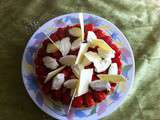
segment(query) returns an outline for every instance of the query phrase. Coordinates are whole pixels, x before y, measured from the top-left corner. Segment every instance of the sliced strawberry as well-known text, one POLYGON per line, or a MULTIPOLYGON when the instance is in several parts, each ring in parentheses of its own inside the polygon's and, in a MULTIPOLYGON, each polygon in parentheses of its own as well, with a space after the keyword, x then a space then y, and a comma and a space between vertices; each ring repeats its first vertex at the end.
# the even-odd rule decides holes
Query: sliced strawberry
POLYGON ((50 43, 50 40, 48 39, 47 39, 43 41, 43 47, 45 47, 49 44, 47 43, 50 43))
POLYGON ((46 55, 46 51, 44 47, 43 47, 39 49, 37 54, 37 58, 38 56, 40 58, 41 56, 41 58, 45 56, 46 55))
POLYGON ((71 79, 69 78, 71 77, 73 73, 72 74, 72 69, 69 67, 65 67, 62 72, 62 74, 63 72, 65 76, 65 80, 71 79))
POLYGON ((96 104, 94 100, 91 92, 89 92, 85 94, 84 97, 84 105, 88 107, 94 106, 96 104))
POLYGON ((53 53, 48 53, 47 55, 58 60, 61 59, 59 58, 63 56, 62 55, 60 51, 57 51, 53 53))
POLYGON ((85 66, 85 69, 94 68, 94 64, 93 63, 89 64, 91 65, 85 66))
POLYGON ((64 87, 62 91, 62 95, 61 99, 62 103, 67 105, 68 104, 69 104, 71 100, 70 93, 70 89, 65 89, 64 87))
POLYGON ((34 61, 35 64, 38 65, 43 65, 43 62, 42 57, 37 57, 34 61))
POLYGON ((93 31, 94 27, 93 24, 87 24, 84 26, 85 32, 92 31, 93 31))
POLYGON ((56 101, 60 101, 61 100, 62 92, 61 94, 61 89, 59 90, 52 90, 51 93, 52 99, 56 101))
POLYGON ((92 77, 92 81, 100 79, 95 75, 97 74, 93 74, 92 77))
POLYGON ((66 29, 67 28, 59 28, 57 31, 57 32, 59 39, 61 39, 65 37, 66 37, 66 32, 67 34, 66 29))
POLYGON ((109 46, 114 50, 116 51, 114 52, 118 52, 119 50, 118 46, 116 44, 113 43, 109 46))
POLYGON ((49 81, 42 86, 42 91, 46 94, 48 94, 51 90, 52 81, 49 81))
POLYGON ((105 33, 106 35, 105 31, 99 29, 95 29, 94 31, 98 39, 101 39, 106 36, 105 33))
POLYGON ((101 91, 96 91, 93 93, 94 99, 96 102, 100 102, 104 100, 106 97, 106 96, 105 92, 101 91))
POLYGON ((114 91, 117 84, 118 83, 110 83, 111 87, 111 91, 113 92, 114 91))
POLYGON ((54 42, 55 42, 61 38, 58 37, 58 33, 56 31, 54 34, 53 32, 50 36, 50 37, 53 41, 54 42))
POLYGON ((102 38, 108 45, 111 45, 112 43, 112 38, 110 36, 106 36, 102 38))
POLYGON ((74 107, 81 107, 83 103, 83 97, 81 96, 74 98, 72 105, 74 107))

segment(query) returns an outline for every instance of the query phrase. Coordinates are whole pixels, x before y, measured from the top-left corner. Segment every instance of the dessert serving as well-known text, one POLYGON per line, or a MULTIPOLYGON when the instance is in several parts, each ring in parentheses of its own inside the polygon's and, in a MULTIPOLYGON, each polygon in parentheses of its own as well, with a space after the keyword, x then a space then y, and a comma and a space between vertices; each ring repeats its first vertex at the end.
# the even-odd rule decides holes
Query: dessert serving
POLYGON ((113 42, 111 36, 101 29, 96 27, 92 24, 84 24, 84 34, 80 31, 82 31, 80 24, 75 24, 75 25, 63 27, 64 28, 58 28, 56 32, 53 33, 45 39, 39 48, 34 59, 36 78, 40 86, 41 90, 55 102, 66 105, 70 104, 73 94, 74 96, 72 103, 72 107, 81 108, 85 108, 94 106, 99 103, 106 99, 108 95, 112 94, 119 82, 125 82, 125 78, 121 75, 122 71, 121 51, 116 43, 113 42))

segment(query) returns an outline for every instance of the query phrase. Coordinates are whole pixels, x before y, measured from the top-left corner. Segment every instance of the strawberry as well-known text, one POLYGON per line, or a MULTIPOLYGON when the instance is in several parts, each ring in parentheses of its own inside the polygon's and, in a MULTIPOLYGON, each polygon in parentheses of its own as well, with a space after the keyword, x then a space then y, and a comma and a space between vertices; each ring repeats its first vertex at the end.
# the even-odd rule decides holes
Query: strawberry
POLYGON ((72 106, 75 107, 81 107, 81 106, 83 103, 83 97, 81 96, 77 97, 73 100, 72 106))
POLYGON ((47 55, 56 59, 59 60, 60 57, 62 57, 62 55, 60 51, 57 51, 53 53, 48 53, 47 55))
POLYGON ((96 91, 93 93, 94 99, 96 102, 100 102, 104 100, 106 97, 106 96, 105 92, 101 91, 96 91))
POLYGON ((92 31, 93 31, 94 27, 93 24, 87 24, 84 26, 85 32, 92 31))
POLYGON ((42 86, 42 91, 46 94, 48 94, 51 90, 52 81, 49 81, 42 86))
POLYGON ((65 76, 65 80, 71 79, 70 78, 72 74, 72 71, 70 67, 65 67, 62 72, 62 74, 63 72, 65 76))
POLYGON ((67 105, 68 104, 69 104, 71 100, 70 93, 70 89, 61 88, 64 89, 62 91, 62 95, 61 99, 62 103, 67 105))
POLYGON ((110 83, 111 87, 111 91, 113 92, 117 84, 118 83, 110 83))
POLYGON ((112 38, 110 36, 106 36, 102 38, 108 45, 111 45, 112 43, 112 38))
POLYGON ((118 52, 119 50, 118 46, 116 44, 113 43, 109 46, 114 50, 116 51, 114 52, 118 52))
POLYGON ((49 44, 47 43, 50 43, 50 40, 48 39, 47 39, 43 41, 43 47, 45 47, 49 44))
POLYGON ((45 56, 46 52, 45 53, 45 48, 43 47, 39 49, 37 54, 38 55, 36 56, 40 58, 41 56, 41 58, 45 56))
POLYGON ((56 101, 60 101, 61 100, 62 92, 61 94, 61 89, 57 90, 53 90, 51 91, 52 99, 56 101))
POLYGON ((92 81, 100 79, 95 75, 97 74, 93 74, 92 77, 92 81))
POLYGON ((56 31, 54 34, 53 32, 50 36, 50 38, 51 38, 53 42, 55 42, 61 38, 58 37, 58 33, 56 31))
POLYGON ((66 37, 66 28, 59 28, 57 31, 57 32, 59 39, 61 39, 65 37, 66 37))
POLYGON ((38 65, 43 65, 43 62, 42 57, 37 57, 34 61, 35 64, 38 65))
POLYGON ((98 46, 97 46, 93 48, 89 47, 88 50, 89 51, 95 52, 98 53, 98 46))
POLYGON ((105 33, 105 31, 99 29, 95 29, 94 31, 98 39, 101 39, 106 36, 105 33))
POLYGON ((91 93, 92 92, 89 92, 85 94, 84 97, 84 105, 88 107, 94 106, 96 104, 91 93))
POLYGON ((91 65, 85 66, 85 69, 92 68, 94 68, 94 64, 93 63, 89 64, 91 65))

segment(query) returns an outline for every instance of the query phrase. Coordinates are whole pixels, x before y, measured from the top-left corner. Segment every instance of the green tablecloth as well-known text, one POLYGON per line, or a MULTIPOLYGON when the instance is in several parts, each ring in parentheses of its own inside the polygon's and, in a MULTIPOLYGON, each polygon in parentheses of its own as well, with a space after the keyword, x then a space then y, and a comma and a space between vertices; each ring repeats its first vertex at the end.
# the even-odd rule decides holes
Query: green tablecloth
POLYGON ((21 60, 23 51, 26 44, 29 39, 36 29, 47 21, 52 18, 66 13, 82 11, 95 14, 105 18, 117 25, 121 29, 128 39, 133 49, 136 63, 136 77, 134 86, 131 93, 127 100, 120 108, 105 119, 108 120, 160 120, 160 11, 160 1, 156 0, 0 0, 0 120, 51 120, 52 118, 48 116, 36 107, 28 95, 24 88, 21 77, 21 60))

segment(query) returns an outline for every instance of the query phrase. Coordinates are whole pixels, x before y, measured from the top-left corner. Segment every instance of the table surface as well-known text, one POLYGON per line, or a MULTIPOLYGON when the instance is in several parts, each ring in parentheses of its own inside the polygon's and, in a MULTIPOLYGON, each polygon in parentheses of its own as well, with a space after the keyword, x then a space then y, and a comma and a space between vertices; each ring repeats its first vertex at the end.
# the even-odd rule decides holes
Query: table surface
POLYGON ((113 113, 103 120, 160 120, 160 113, 159 115, 160 107, 160 63, 160 1, 156 0, 111 0, 88 0, 84 1, 80 0, 20 0, 0 0, 0 72, 0 120, 50 120, 54 119, 47 115, 37 108, 28 95, 23 85, 21 75, 21 61, 24 48, 29 39, 36 29, 49 20, 57 16, 68 13, 73 12, 77 12, 81 11, 94 14, 103 17, 112 22, 120 28, 127 38, 133 50, 135 58, 136 66, 136 76, 134 86, 128 98, 124 104, 118 109, 113 113))

